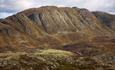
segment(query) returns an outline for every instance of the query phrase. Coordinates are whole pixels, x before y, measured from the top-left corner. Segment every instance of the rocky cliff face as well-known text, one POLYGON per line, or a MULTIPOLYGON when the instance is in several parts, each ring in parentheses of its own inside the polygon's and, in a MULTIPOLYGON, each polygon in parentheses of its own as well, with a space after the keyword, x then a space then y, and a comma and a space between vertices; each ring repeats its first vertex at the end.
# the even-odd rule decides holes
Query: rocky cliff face
POLYGON ((26 10, 9 17, 0 20, 0 45, 1 51, 6 50, 22 50, 38 48, 45 48, 49 47, 54 48, 61 48, 60 46, 70 43, 81 41, 89 41, 97 37, 110 37, 114 38, 115 34, 115 28, 114 15, 109 15, 105 13, 99 13, 97 12, 93 13, 85 9, 81 9, 73 7, 74 8, 63 7, 57 8, 59 7, 51 6, 45 6, 47 7, 34 8, 26 10))

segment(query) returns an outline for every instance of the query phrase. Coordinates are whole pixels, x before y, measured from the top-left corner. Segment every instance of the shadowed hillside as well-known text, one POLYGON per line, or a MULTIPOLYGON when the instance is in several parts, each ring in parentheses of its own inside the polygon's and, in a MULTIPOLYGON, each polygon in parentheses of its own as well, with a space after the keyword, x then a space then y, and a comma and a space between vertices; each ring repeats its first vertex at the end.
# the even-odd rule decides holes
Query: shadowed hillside
POLYGON ((99 12, 93 12, 95 15, 101 22, 102 23, 104 24, 115 31, 115 15, 107 14, 109 13, 99 12))

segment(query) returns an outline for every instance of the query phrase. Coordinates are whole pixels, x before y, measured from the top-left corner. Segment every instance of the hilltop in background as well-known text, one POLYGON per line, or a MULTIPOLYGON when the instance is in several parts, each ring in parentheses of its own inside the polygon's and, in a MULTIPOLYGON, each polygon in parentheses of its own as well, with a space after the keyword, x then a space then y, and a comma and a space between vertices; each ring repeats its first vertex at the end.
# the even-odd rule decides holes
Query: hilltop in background
MULTIPOLYGON (((89 58, 88 61, 90 61, 90 56, 92 61, 98 62, 97 60, 101 61, 103 64, 101 69, 99 67, 99 70, 111 70, 109 69, 114 70, 115 62, 115 15, 110 14, 102 12, 91 12, 86 9, 81 9, 74 7, 73 8, 65 7, 46 6, 44 7, 36 8, 32 8, 18 13, 12 16, 10 16, 4 19, 0 19, 0 52, 3 53, 4 51, 5 55, 8 51, 12 52, 11 57, 16 52, 22 52, 29 53, 33 54, 39 50, 50 49, 56 49, 64 51, 71 52, 74 56, 78 58, 74 60, 74 58, 71 59, 74 61, 78 60, 81 56, 85 62, 85 58, 89 58), (103 65, 104 63, 106 68, 104 69, 103 65)), ((70 69, 68 70, 76 70, 77 66, 74 66, 74 64, 70 65, 71 62, 68 64, 64 64, 66 68, 69 64, 70 66, 70 69)), ((90 69, 91 70, 98 70, 96 66, 92 66, 89 65, 85 67, 90 69)), ((62 65, 62 69, 49 69, 52 70, 66 70, 62 65)), ((4 68, 4 66, 1 66, 2 68, 7 70, 7 64, 4 68)), ((5 59, 7 58, 4 56, 6 58, 2 58, 3 56, 0 57, 2 60, 5 59)), ((35 70, 40 70, 40 69, 36 69, 36 65, 34 69, 35 70)), ((81 68, 78 67, 78 69, 83 70, 81 66, 81 68)), ((28 60, 31 57, 27 57, 28 60)), ((41 70, 45 70, 43 69, 41 67, 41 70)), ((55 59, 54 55, 50 55, 53 56, 55 59)), ((35 56, 35 58, 37 57, 39 56, 35 56)), ((11 70, 13 70, 12 67, 11 70)), ((7 55, 8 56, 9 58, 9 55, 7 55)), ((25 55, 24 58, 25 60, 25 55)), ((47 64, 46 67, 47 69, 47 64)))

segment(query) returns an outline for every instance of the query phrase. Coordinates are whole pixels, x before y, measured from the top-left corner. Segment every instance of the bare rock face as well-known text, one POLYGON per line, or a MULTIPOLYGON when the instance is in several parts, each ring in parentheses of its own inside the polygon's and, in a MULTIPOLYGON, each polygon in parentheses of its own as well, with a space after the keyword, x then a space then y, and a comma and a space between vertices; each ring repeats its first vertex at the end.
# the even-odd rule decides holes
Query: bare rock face
POLYGON ((35 23, 39 25, 42 29, 43 28, 44 31, 50 34, 60 33, 65 32, 76 32, 91 34, 91 33, 94 34, 98 32, 99 33, 109 33, 111 32, 107 30, 110 30, 108 29, 107 28, 105 25, 101 24, 99 20, 96 18, 94 14, 85 9, 69 8, 65 8, 49 7, 42 7, 38 9, 37 8, 35 9, 30 9, 23 12, 21 13, 23 13, 31 20, 35 23), (86 33, 84 32, 87 31, 86 33), (104 31, 105 30, 107 31, 104 31))
POLYGON ((104 14, 92 13, 89 11, 85 9, 81 9, 73 7, 74 8, 63 7, 59 8, 54 6, 45 6, 47 7, 34 8, 26 10, 9 17, 0 20, 0 45, 1 51, 8 50, 19 50, 23 51, 27 49, 40 48, 45 48, 49 47, 54 48, 61 48, 60 46, 70 43, 80 41, 90 41, 92 38, 97 37, 115 37, 115 29, 114 20, 113 20, 115 17, 112 15, 104 14), (108 19, 108 22, 104 21, 107 19, 108 19), (104 16, 106 19, 103 19, 104 16), (110 26, 109 24, 110 22, 110 26))

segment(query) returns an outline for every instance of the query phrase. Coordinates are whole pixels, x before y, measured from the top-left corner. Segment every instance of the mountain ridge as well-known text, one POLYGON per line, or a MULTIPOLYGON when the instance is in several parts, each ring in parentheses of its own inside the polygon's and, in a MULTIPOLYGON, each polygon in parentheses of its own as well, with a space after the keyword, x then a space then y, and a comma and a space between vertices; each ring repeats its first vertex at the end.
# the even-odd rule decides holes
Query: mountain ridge
MULTIPOLYGON (((55 47, 57 48, 62 45, 68 43, 79 41, 83 40, 90 41, 91 38, 100 37, 115 37, 115 32, 114 27, 112 28, 108 27, 108 25, 104 24, 104 20, 100 18, 98 17, 101 15, 98 15, 89 11, 86 9, 81 9, 73 7, 74 8, 64 7, 46 6, 45 7, 35 8, 29 9, 18 13, 12 16, 6 18, 0 21, 1 22, 0 25, 1 25, 0 30, 0 37, 1 39, 0 44, 1 44, 0 46, 4 48, 4 46, 7 47, 14 48, 12 49, 17 49, 17 47, 20 51, 20 49, 33 48, 38 48, 41 46, 45 47, 49 46, 55 48, 55 47), (103 22, 101 21, 103 20, 103 22)), ((109 15, 110 17, 112 16, 110 15, 109 15)), ((114 25, 114 22, 113 23, 114 25)))

